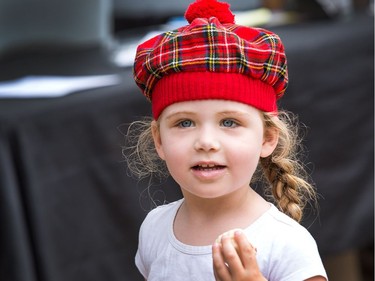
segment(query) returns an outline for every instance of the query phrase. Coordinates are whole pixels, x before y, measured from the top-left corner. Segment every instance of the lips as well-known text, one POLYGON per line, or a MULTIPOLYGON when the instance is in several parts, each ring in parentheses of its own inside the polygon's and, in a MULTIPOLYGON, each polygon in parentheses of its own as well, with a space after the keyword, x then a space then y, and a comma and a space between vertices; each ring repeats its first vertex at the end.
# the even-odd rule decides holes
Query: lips
POLYGON ((212 171, 224 169, 225 167, 224 165, 212 164, 199 164, 194 166, 193 165, 192 169, 198 171, 212 171))
POLYGON ((223 163, 210 161, 211 162, 206 162, 200 161, 202 162, 196 162, 191 168, 192 175, 201 183, 215 183, 224 177, 228 173, 227 169, 229 168, 225 165, 221 165, 223 163))

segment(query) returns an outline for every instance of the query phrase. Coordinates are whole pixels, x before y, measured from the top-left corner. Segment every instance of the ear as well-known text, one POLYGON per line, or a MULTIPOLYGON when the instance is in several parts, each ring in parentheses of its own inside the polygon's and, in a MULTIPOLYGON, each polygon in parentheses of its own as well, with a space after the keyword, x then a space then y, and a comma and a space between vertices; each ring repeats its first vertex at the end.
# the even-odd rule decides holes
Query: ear
POLYGON ((264 136, 262 146, 261 155, 259 155, 263 158, 270 156, 275 149, 278 143, 279 137, 279 133, 278 129, 274 128, 266 128, 264 134, 264 136))
POLYGON ((151 129, 155 148, 158 154, 161 159, 165 160, 164 153, 163 149, 162 144, 160 133, 160 129, 156 121, 154 119, 151 124, 151 129))

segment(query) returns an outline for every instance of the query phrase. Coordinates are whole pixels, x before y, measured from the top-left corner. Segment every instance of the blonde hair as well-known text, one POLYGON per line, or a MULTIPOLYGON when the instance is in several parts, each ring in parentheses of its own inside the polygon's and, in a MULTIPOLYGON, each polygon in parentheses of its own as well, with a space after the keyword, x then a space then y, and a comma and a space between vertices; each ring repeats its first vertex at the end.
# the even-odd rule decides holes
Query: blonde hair
POLYGON ((265 128, 265 133, 267 133, 267 129, 276 129, 279 133, 279 138, 277 146, 271 155, 265 158, 261 158, 259 162, 259 167, 262 172, 262 178, 265 178, 271 188, 265 190, 266 195, 273 200, 282 211, 300 223, 302 219, 303 211, 307 203, 313 203, 317 208, 316 194, 314 186, 310 182, 309 176, 301 160, 303 149, 301 142, 302 138, 299 134, 299 126, 297 117, 289 112, 279 111, 276 118, 273 113, 263 113, 265 128))
MULTIPOLYGON (((270 129, 276 129, 279 133, 279 138, 278 143, 273 153, 269 156, 265 158, 261 158, 258 165, 258 174, 252 179, 261 180, 267 183, 268 188, 265 189, 265 195, 277 205, 279 209, 300 223, 302 217, 304 208, 308 202, 312 201, 316 203, 316 195, 313 185, 308 182, 308 175, 304 167, 298 158, 302 149, 299 134, 297 118, 291 112, 281 111, 276 114, 263 112, 263 117, 266 135, 270 129)), ((153 118, 147 117, 142 120, 136 121, 130 124, 125 136, 126 142, 123 148, 123 152, 129 171, 139 179, 148 178, 157 178, 162 179, 168 177, 169 175, 165 162, 160 159, 157 153, 153 142, 151 125, 153 118)))

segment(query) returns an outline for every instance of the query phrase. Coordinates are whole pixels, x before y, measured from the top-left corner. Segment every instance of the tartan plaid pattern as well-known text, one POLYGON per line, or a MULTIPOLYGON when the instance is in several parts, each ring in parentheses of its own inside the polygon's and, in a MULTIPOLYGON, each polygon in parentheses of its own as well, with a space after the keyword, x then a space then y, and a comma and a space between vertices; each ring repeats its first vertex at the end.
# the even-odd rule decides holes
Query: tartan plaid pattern
POLYGON ((236 73, 245 75, 254 79, 258 79, 273 87, 277 100, 284 94, 288 81, 287 66, 284 48, 279 37, 275 34, 264 29, 246 27, 233 24, 221 24, 214 16, 208 19, 198 17, 191 24, 181 28, 161 34, 149 40, 138 46, 134 66, 134 79, 145 95, 151 102, 154 85, 163 77, 174 73, 189 72, 203 72, 236 73))

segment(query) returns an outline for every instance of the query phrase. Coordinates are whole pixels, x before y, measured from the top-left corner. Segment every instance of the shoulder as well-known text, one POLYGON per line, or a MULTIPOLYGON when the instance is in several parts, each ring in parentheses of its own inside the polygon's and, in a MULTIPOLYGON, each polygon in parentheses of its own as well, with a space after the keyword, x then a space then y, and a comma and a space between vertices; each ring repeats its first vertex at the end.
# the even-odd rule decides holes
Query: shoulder
POLYGON ((157 231, 159 229, 164 232, 171 223, 173 223, 174 217, 176 213, 182 202, 182 199, 174 202, 162 205, 155 208, 148 213, 141 226, 141 232, 157 231))
POLYGON ((298 241, 311 241, 315 243, 315 241, 307 229, 291 218, 277 209, 276 207, 272 205, 271 209, 266 213, 265 218, 264 226, 267 227, 270 232, 274 235, 278 242, 283 242, 279 240, 286 240, 286 242, 291 241, 297 242, 298 241), (279 239, 276 238, 279 237, 279 239))
POLYGON ((174 212, 175 213, 181 205, 182 203, 182 199, 176 201, 158 206, 150 211, 147 215, 145 219, 145 221, 152 219, 161 218, 165 218, 165 216, 169 214, 174 212))
POLYGON ((286 278, 285 280, 304 280, 315 275, 321 275, 326 276, 319 253, 317 245, 314 239, 307 229, 294 220, 278 210, 274 205, 270 210, 262 216, 253 229, 251 235, 258 249, 259 259, 260 263, 264 266, 264 272, 268 277, 272 276, 276 280, 282 280, 287 276, 293 276, 297 278, 291 279, 286 278))
POLYGON ((169 244, 169 233, 172 231, 174 216, 182 202, 181 200, 159 206, 149 212, 143 222, 140 228, 139 234, 138 249, 136 257, 136 263, 140 271, 146 276, 151 264, 153 260, 155 260, 159 253, 167 248, 169 244))
POLYGON ((272 205, 271 209, 266 212, 254 225, 254 227, 250 228, 250 236, 254 241, 259 250, 263 249, 265 254, 277 259, 281 256, 284 260, 291 259, 300 259, 300 260, 313 258, 316 259, 320 259, 317 245, 314 239, 307 229, 294 220, 278 210, 275 206, 272 205))
POLYGON ((152 255, 153 250, 155 255, 159 251, 160 247, 165 247, 169 242, 168 238, 172 230, 174 217, 178 209, 181 204, 181 200, 174 202, 157 207, 148 213, 142 224, 139 232, 138 251, 141 256, 148 256, 152 255))

